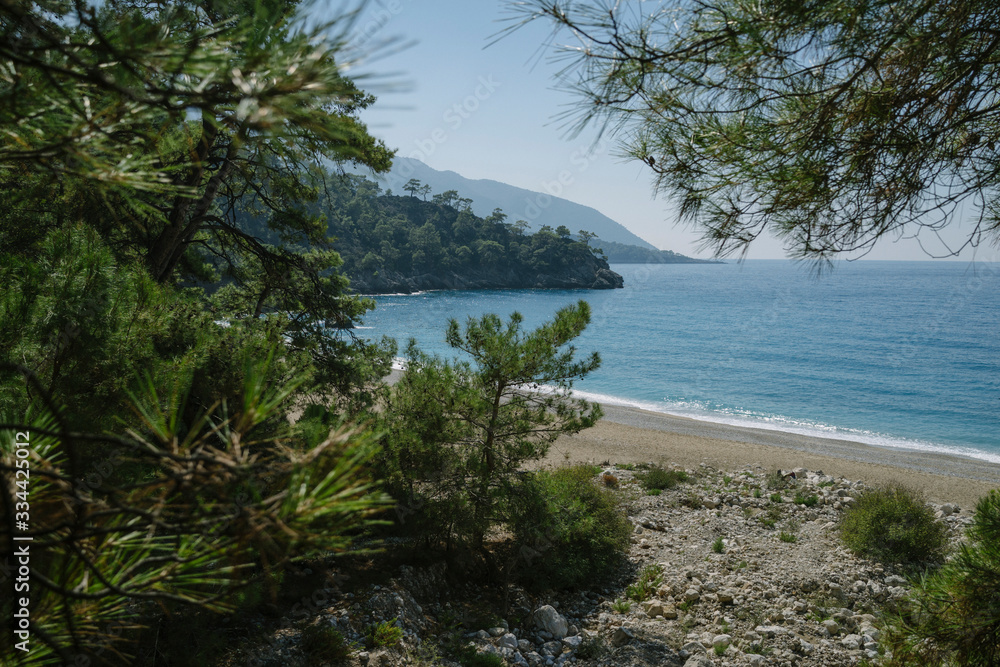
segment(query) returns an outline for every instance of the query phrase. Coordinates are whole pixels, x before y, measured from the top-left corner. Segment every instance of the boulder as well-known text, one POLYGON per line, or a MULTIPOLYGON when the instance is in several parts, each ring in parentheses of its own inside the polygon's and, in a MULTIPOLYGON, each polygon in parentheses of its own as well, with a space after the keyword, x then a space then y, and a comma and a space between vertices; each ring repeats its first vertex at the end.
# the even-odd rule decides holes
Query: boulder
POLYGON ((550 634, 553 639, 560 640, 567 636, 569 628, 567 620, 554 608, 549 605, 545 605, 536 610, 534 614, 534 620, 535 626, 541 630, 550 634))

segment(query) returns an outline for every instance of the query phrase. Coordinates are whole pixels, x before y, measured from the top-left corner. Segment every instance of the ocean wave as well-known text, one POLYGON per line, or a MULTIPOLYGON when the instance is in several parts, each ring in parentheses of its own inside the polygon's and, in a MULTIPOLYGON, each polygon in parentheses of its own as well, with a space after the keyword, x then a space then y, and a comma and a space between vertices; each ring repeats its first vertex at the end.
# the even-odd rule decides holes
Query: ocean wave
POLYGON ((1000 464, 1000 455, 969 447, 953 446, 916 439, 909 439, 865 430, 841 427, 807 420, 798 420, 779 415, 756 413, 728 408, 712 409, 702 403, 694 401, 680 402, 662 402, 631 399, 600 393, 574 390, 572 396, 604 404, 633 408, 647 411, 737 427, 750 428, 847 441, 894 449, 954 455, 1000 464))

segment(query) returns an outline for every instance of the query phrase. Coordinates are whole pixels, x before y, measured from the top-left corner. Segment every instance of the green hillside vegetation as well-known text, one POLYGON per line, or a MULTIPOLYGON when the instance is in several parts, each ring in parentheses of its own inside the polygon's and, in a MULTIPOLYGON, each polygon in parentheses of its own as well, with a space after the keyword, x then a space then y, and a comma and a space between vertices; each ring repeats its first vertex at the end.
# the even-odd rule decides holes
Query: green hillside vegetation
MULTIPOLYGON (((450 192, 428 202, 416 196, 382 196, 365 178, 339 182, 328 173, 330 160, 384 172, 394 156, 358 118, 374 99, 341 74, 337 35, 351 31, 350 16, 301 30, 293 2, 224 0, 220 3, 0 5, 0 202, 0 507, 0 579, 11 588, 15 549, 30 542, 33 554, 19 563, 25 588, 0 598, 0 616, 21 619, 16 632, 0 633, 0 664, 209 664, 222 615, 272 604, 285 574, 303 559, 340 554, 387 522, 392 485, 373 464, 379 451, 402 451, 414 431, 437 429, 424 413, 399 422, 397 443, 370 425, 391 417, 384 379, 397 348, 394 340, 371 342, 352 335, 373 302, 353 293, 347 274, 460 271, 496 267, 530 274, 602 267, 590 247, 563 228, 525 235, 501 213, 480 219, 450 192)), ((468 331, 468 345, 483 345, 485 367, 444 366, 442 373, 472 374, 455 401, 483 409, 482 378, 497 382, 501 393, 527 382, 543 383, 553 369, 581 378, 591 366, 570 364, 571 342, 590 319, 585 303, 538 332, 493 328, 493 318, 468 331), (538 363, 520 372, 508 364, 520 345, 538 363)), ((460 486, 468 479, 490 489, 490 502, 473 512, 475 529, 490 535, 518 480, 509 465, 544 454, 548 435, 589 426, 597 415, 562 392, 525 407, 513 419, 522 431, 540 422, 546 437, 487 434, 481 462, 472 450, 452 452, 469 466, 451 479, 460 486), (492 446, 520 458, 493 468, 492 446)), ((492 545, 479 543, 474 557, 485 563, 492 545)))
POLYGON ((595 239, 594 244, 599 246, 610 263, 662 264, 679 263, 723 263, 717 260, 704 260, 693 258, 666 250, 657 250, 600 239, 595 239))
POLYGON ((413 179, 430 186, 433 192, 446 192, 453 189, 472 200, 471 209, 478 215, 486 217, 498 207, 515 219, 524 219, 529 222, 531 231, 536 231, 545 225, 555 228, 563 225, 574 230, 582 228, 594 233, 600 238, 651 249, 655 248, 617 222, 593 208, 559 197, 560 187, 542 186, 543 192, 532 191, 489 179, 470 179, 452 171, 439 171, 414 158, 397 156, 390 171, 378 178, 384 188, 403 193, 405 184, 413 179))
POLYGON ((523 221, 510 222, 506 214, 498 209, 485 218, 472 213, 471 202, 453 190, 428 197, 427 186, 415 181, 411 182, 411 194, 397 195, 382 192, 378 184, 361 176, 347 174, 332 179, 318 210, 327 218, 329 232, 343 261, 342 271, 361 292, 399 291, 407 279, 419 278, 414 284, 419 289, 442 287, 440 281, 452 276, 456 286, 491 287, 574 286, 569 281, 580 273, 581 286, 594 282, 594 275, 603 270, 611 275, 606 262, 589 243, 593 235, 582 231, 574 234, 564 226, 553 229, 545 227, 532 234, 527 233, 527 223, 523 221))

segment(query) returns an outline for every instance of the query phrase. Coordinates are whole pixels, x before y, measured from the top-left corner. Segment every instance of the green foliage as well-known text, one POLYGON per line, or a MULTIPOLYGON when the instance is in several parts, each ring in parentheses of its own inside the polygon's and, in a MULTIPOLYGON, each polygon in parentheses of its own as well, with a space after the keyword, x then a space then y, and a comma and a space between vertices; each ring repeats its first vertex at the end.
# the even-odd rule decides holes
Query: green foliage
POLYGON ((724 551, 724 544, 723 539, 720 535, 712 542, 712 551, 717 554, 722 554, 724 551))
POLYGON ((792 502, 808 507, 813 507, 817 505, 819 501, 818 495, 814 494, 806 495, 800 491, 797 491, 792 502))
POLYGON ((758 521, 764 526, 769 528, 773 528, 781 517, 781 509, 776 505, 771 505, 763 515, 758 517, 758 521))
POLYGON ((301 646, 303 650, 313 661, 337 664, 345 662, 350 658, 351 652, 350 645, 342 633, 329 625, 318 622, 310 625, 303 629, 301 636, 301 646))
POLYGON ((631 609, 632 601, 626 598, 619 598, 612 603, 612 609, 617 613, 623 614, 628 613, 631 609))
POLYGON ((583 301, 558 311, 553 320, 530 332, 523 331, 521 314, 514 313, 505 325, 495 314, 469 319, 463 332, 455 320, 450 321, 445 339, 468 359, 448 362, 423 354, 412 341, 407 351, 407 369, 392 390, 381 418, 386 435, 377 470, 386 487, 403 505, 437 528, 437 534, 450 543, 455 537, 479 549, 489 528, 510 519, 510 502, 519 488, 517 474, 523 463, 541 458, 558 435, 577 432, 594 424, 601 415, 600 406, 570 397, 573 382, 596 369, 601 361, 596 353, 579 362, 573 358, 577 350, 569 343, 581 333, 589 321, 590 307, 583 301))
POLYGON ((523 563, 519 564, 521 580, 534 587, 570 588, 607 577, 622 563, 629 544, 631 526, 615 494, 593 482, 594 470, 588 466, 560 468, 554 472, 540 471, 528 477, 511 499, 514 509, 511 524, 523 563))
POLYGON ((771 490, 781 490, 787 488, 790 484, 790 480, 778 469, 774 469, 769 472, 766 477, 766 487, 771 490))
MULTIPOLYGON (((134 614, 137 603, 150 600, 168 606, 191 605, 213 611, 232 611, 238 591, 249 583, 254 567, 278 568, 292 556, 346 549, 355 533, 373 522, 373 514, 385 507, 387 499, 372 490, 363 471, 375 448, 371 436, 348 430, 332 433, 314 448, 289 438, 279 447, 268 426, 293 397, 299 384, 268 385, 270 357, 246 369, 240 404, 224 404, 184 424, 185 385, 160 395, 151 381, 134 403, 144 428, 121 436, 75 433, 53 412, 41 413, 15 430, 29 433, 33 458, 31 506, 52 510, 31 515, 34 539, 48 543, 45 559, 32 560, 33 572, 50 583, 33 594, 32 621, 40 631, 31 651, 40 664, 61 663, 66 651, 80 645, 90 652, 102 647, 128 653, 129 634, 109 632, 109 628, 139 629, 144 620, 134 614), (129 485, 80 481, 95 478, 111 479, 116 469, 131 463, 146 474, 129 485), (101 443, 109 455, 76 472, 82 449, 101 443)), ((15 468, 15 431, 0 431, 0 470, 10 476, 15 468)), ((9 644, 0 647, 4 662, 14 662, 9 644)), ((12 555, 7 542, 0 546, 0 560, 12 555)), ((12 614, 11 600, 4 598, 2 613, 12 614)))
POLYGON ((663 567, 658 564, 652 564, 644 567, 635 583, 630 585, 626 589, 626 596, 631 599, 637 602, 642 602, 649 599, 654 596, 656 589, 663 583, 663 567))
POLYGON ((372 625, 368 627, 365 634, 367 643, 370 648, 386 648, 396 646, 403 638, 403 629, 397 625, 397 619, 393 618, 372 625))
POLYGON ((459 663, 464 667, 504 667, 505 663, 503 659, 499 654, 482 652, 478 652, 474 646, 469 646, 464 652, 459 655, 459 663))
POLYGON ((994 665, 1000 663, 1000 491, 994 490, 978 501, 972 525, 966 531, 967 539, 954 558, 939 569, 923 575, 916 583, 897 614, 890 617, 882 641, 893 657, 885 663, 898 667, 921 665, 994 665))
POLYGON ((755 487, 752 494, 755 499, 758 499, 762 497, 762 492, 760 488, 759 487, 755 487))
POLYGON ((679 483, 688 481, 688 474, 682 470, 667 470, 659 466, 655 466, 643 473, 636 475, 641 484, 647 491, 652 490, 666 490, 674 487, 679 483))
POLYGON ((786 543, 793 543, 797 542, 797 536, 793 533, 785 531, 781 531, 779 534, 779 540, 786 543))
POLYGON ((568 47, 551 40, 566 76, 562 84, 579 99, 579 124, 612 128, 622 142, 621 152, 649 166, 657 192, 674 199, 683 220, 696 224, 716 254, 741 253, 758 237, 776 234, 795 257, 825 259, 836 253, 870 249, 883 235, 933 233, 965 217, 968 206, 983 216, 943 253, 997 240, 1000 229, 994 150, 1000 142, 1000 111, 992 104, 1000 92, 995 43, 987 38, 1000 18, 1000 10, 992 0, 971 0, 959 3, 876 0, 860 3, 826 0, 807 3, 761 3, 726 0, 661 3, 654 12, 636 12, 629 3, 533 1, 514 3, 511 30, 540 17, 567 31, 568 47))
POLYGON ((784 502, 783 496, 779 493, 772 493, 769 498, 772 503, 778 504, 784 502))
POLYGON ((588 265, 595 270, 609 267, 586 242, 546 231, 527 234, 507 221, 502 213, 479 217, 453 197, 436 196, 430 203, 411 196, 400 197, 382 193, 378 184, 360 176, 347 174, 329 181, 318 205, 328 221, 328 233, 337 238, 337 249, 344 261, 343 272, 368 291, 376 292, 397 289, 401 280, 432 274, 442 279, 452 273, 482 280, 484 272, 493 272, 493 281, 505 287, 530 287, 538 283, 541 276, 561 276, 588 265))
POLYGON ((713 647, 713 652, 717 657, 721 657, 725 654, 728 647, 724 646, 720 644, 713 647))
POLYGON ((890 563, 909 564, 940 560, 943 556, 947 541, 946 526, 935 520, 933 511, 916 492, 900 484, 893 484, 862 493, 855 504, 844 512, 840 525, 841 536, 846 545, 857 554, 890 563))

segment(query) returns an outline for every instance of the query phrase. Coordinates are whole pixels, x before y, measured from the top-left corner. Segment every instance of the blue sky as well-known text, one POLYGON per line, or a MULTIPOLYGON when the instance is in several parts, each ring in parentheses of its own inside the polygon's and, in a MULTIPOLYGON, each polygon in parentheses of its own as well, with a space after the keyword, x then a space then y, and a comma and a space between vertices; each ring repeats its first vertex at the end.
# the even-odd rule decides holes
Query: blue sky
MULTIPOLYGON (((698 233, 678 224, 671 203, 653 198, 650 171, 644 164, 619 158, 613 139, 599 141, 594 130, 574 138, 567 137, 568 126, 557 117, 575 104, 571 95, 555 88, 558 66, 550 62, 544 44, 554 39, 547 24, 529 25, 487 47, 511 15, 504 0, 373 0, 354 30, 359 35, 373 35, 372 42, 393 37, 410 46, 382 52, 349 73, 361 76, 360 84, 378 97, 378 102, 362 116, 372 132, 403 156, 418 158, 437 170, 451 170, 469 178, 485 178, 559 196, 594 207, 658 247, 705 258, 709 253, 699 249, 698 233)), ((884 238, 867 257, 871 259, 928 259, 915 241, 884 238)), ((786 256, 778 240, 765 237, 756 241, 747 256, 752 259, 780 258, 786 256)), ((967 250, 960 259, 996 259, 994 250, 982 247, 975 255, 967 250)), ((945 253, 941 242, 924 235, 924 245, 937 254, 945 253)), ((945 239, 952 244, 963 235, 956 225, 945 239)), ((557 35, 554 42, 561 43, 567 36, 557 35)))

